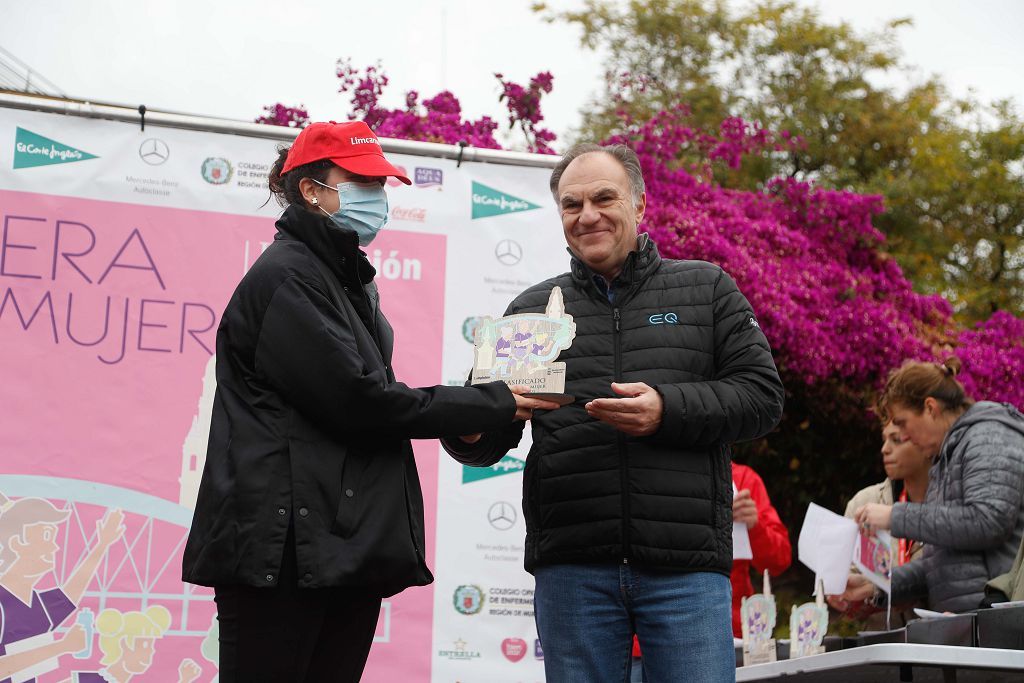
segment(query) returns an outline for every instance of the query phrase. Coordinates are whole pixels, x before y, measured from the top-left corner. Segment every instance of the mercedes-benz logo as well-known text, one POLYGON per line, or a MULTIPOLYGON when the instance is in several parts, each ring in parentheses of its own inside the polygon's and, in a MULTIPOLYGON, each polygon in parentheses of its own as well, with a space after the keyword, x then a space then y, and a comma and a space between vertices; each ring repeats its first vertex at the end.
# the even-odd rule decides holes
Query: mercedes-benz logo
POLYGON ((511 266, 518 264, 522 259, 523 253, 520 244, 510 239, 506 239, 499 242, 495 249, 495 255, 498 261, 504 265, 511 266))
POLYGON ((493 504, 488 511, 488 520, 492 527, 502 531, 510 529, 515 525, 517 518, 516 508, 511 503, 500 501, 493 504))
POLYGON ((139 156, 146 164, 154 166, 161 165, 167 161, 170 153, 168 145, 164 141, 154 138, 150 138, 143 141, 139 149, 139 156))

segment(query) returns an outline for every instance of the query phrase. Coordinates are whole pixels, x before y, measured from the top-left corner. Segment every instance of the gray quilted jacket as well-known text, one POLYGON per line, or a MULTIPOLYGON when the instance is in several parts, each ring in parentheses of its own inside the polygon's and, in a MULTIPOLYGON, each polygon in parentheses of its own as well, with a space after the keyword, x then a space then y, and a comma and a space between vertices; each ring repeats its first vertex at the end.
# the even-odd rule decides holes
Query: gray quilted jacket
POLYGON ((985 582, 1010 570, 1024 531, 1024 416, 1009 404, 978 402, 954 422, 930 471, 930 479, 925 504, 897 503, 892 511, 892 532, 894 536, 923 541, 926 545, 924 557, 893 570, 893 601, 900 602, 926 596, 931 610, 962 612, 977 608, 983 600, 985 582))

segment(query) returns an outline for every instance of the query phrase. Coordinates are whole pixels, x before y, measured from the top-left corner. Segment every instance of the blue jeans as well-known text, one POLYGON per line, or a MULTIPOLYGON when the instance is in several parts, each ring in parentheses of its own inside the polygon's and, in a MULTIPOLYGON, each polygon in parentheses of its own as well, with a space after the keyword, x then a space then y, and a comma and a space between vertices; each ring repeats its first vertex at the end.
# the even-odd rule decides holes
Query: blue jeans
POLYGON ((688 573, 651 570, 629 565, 585 565, 547 565, 535 569, 535 615, 544 656, 547 683, 627 683, 630 679, 632 639, 635 632, 641 645, 646 679, 652 683, 676 682, 719 683, 735 681, 735 659, 731 626, 731 584, 728 576, 709 572, 688 573))

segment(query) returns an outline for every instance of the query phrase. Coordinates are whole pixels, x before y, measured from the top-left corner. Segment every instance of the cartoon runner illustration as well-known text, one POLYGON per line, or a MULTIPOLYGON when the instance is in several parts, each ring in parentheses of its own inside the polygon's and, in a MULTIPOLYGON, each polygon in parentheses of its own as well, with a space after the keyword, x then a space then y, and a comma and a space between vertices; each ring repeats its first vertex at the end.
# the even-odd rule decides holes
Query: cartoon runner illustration
POLYGON ((512 339, 511 348, 509 352, 510 359, 509 366, 513 372, 520 370, 525 370, 527 362, 533 348, 533 329, 534 321, 521 320, 518 324, 518 330, 512 339))
POLYGON ((120 510, 109 510, 97 525, 96 542, 63 585, 44 591, 36 591, 35 586, 54 569, 58 528, 67 518, 71 511, 58 509, 51 502, 37 498, 23 498, 13 502, 0 493, 0 675, 3 683, 10 683, 13 674, 20 674, 18 681, 35 681, 34 676, 57 668, 56 658, 66 653, 79 651, 87 645, 84 628, 76 625, 61 639, 55 642, 51 633, 73 613, 92 580, 105 553, 124 534, 123 515, 120 510))
POLYGON ((538 325, 538 330, 535 335, 534 341, 527 366, 527 371, 531 373, 537 371, 545 370, 544 362, 554 355, 552 352, 555 347, 555 338, 547 331, 540 331, 540 325, 538 325))
MULTIPOLYGON (((152 605, 144 611, 121 612, 115 609, 105 609, 98 615, 96 625, 99 636, 99 647, 103 655, 100 663, 104 667, 98 671, 76 671, 63 683, 128 683, 135 675, 145 673, 152 664, 156 642, 170 626, 171 616, 168 610, 160 605, 152 605)), ((191 683, 199 677, 201 669, 193 660, 186 658, 178 667, 178 683, 191 683)))
POLYGON ((495 344, 495 369, 500 376, 507 376, 511 374, 512 366, 511 352, 513 341, 513 327, 510 325, 503 325, 500 330, 500 335, 495 344))

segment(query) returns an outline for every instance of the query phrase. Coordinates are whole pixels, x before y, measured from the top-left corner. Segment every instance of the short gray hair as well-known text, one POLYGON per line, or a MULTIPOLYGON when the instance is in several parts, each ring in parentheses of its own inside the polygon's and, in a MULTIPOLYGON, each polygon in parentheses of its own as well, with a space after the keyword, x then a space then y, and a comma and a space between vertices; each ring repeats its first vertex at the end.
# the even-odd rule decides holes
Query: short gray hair
POLYGON ((631 193, 634 204, 638 204, 645 191, 645 185, 638 157, 632 149, 622 144, 603 146, 591 143, 581 143, 575 145, 566 152, 552 171, 549 184, 550 190, 557 204, 559 200, 558 193, 558 185, 565 170, 575 159, 586 154, 598 152, 610 155, 620 163, 626 172, 630 185, 631 193))

